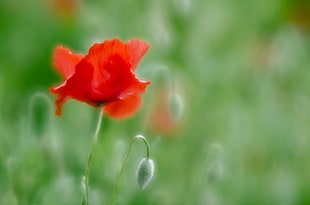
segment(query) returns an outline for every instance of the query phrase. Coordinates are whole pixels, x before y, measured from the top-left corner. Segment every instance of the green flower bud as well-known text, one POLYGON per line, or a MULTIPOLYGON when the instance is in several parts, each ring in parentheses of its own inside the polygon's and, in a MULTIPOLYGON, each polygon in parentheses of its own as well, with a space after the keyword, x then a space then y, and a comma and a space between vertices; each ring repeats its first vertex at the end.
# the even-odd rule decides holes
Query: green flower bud
POLYGON ((169 106, 171 110, 172 115, 174 120, 177 121, 181 119, 184 109, 184 105, 182 97, 178 94, 176 93, 174 93, 169 96, 169 106))
POLYGON ((213 183, 213 182, 217 181, 223 177, 224 173, 224 166, 222 158, 222 148, 220 144, 214 143, 213 145, 212 143, 209 149, 207 161, 207 179, 209 183, 213 183))
POLYGON ((224 170, 223 165, 221 161, 217 160, 210 164, 207 168, 207 174, 208 182, 211 183, 220 179, 221 179, 224 173, 224 170))
POLYGON ((137 168, 137 175, 136 173, 137 181, 138 185, 141 190, 145 189, 146 187, 152 179, 152 178, 154 174, 154 170, 155 166, 153 160, 151 159, 145 158, 141 160, 137 168))

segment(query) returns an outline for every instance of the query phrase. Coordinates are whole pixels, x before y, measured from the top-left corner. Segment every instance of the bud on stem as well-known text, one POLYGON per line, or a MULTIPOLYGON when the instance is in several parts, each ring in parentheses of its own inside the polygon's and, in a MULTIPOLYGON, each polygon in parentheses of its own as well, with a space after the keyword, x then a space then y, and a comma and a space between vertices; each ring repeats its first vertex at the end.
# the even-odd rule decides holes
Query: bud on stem
POLYGON ((136 173, 137 181, 138 185, 141 190, 145 189, 146 187, 152 179, 154 174, 154 163, 152 159, 147 158, 143 158, 140 162, 137 168, 137 175, 136 173))
POLYGON ((142 159, 139 164, 137 170, 137 178, 140 189, 144 189, 151 180, 154 174, 154 161, 149 158, 150 154, 150 146, 148 142, 144 136, 140 135, 136 135, 132 140, 129 146, 128 150, 126 154, 119 174, 117 180, 116 184, 115 184, 113 193, 112 198, 109 205, 113 205, 117 194, 121 178, 123 174, 124 170, 126 164, 133 145, 136 140, 139 139, 143 140, 144 143, 146 148, 146 158, 142 159))

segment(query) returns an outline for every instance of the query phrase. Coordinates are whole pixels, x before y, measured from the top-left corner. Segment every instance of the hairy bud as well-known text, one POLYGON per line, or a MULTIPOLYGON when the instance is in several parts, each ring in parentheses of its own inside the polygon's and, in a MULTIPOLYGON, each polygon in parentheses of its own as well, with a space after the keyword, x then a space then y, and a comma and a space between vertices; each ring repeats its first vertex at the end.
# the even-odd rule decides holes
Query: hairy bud
POLYGON ((141 190, 145 189, 146 187, 152 179, 154 174, 154 171, 155 167, 154 162, 152 159, 145 158, 141 160, 137 168, 137 175, 136 173, 137 181, 138 185, 141 190))

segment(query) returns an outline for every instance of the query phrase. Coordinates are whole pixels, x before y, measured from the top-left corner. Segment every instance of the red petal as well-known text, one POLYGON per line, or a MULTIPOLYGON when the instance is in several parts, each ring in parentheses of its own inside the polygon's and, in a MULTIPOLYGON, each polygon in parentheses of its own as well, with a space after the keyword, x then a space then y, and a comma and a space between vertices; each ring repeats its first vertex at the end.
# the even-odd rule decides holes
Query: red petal
POLYGON ((144 92, 145 87, 149 82, 138 79, 133 72, 133 70, 149 47, 147 43, 140 40, 131 40, 126 44, 117 39, 107 40, 100 44, 95 44, 90 48, 89 53, 84 59, 94 66, 94 76, 92 81, 93 95, 95 100, 109 102, 122 98, 126 98, 134 94, 144 92))
POLYGON ((132 65, 131 69, 134 70, 137 66, 139 62, 145 53, 146 53, 150 46, 149 45, 149 44, 143 41, 136 39, 128 41, 127 45, 128 47, 128 53, 130 57, 130 61, 132 65))
POLYGON ((61 116, 62 114, 62 106, 68 99, 68 97, 60 95, 59 95, 56 100, 55 102, 56 108, 55 113, 57 114, 55 115, 61 116))
POLYGON ((129 83, 127 88, 122 91, 119 95, 119 99, 123 99, 127 98, 132 95, 136 95, 142 93, 146 92, 145 91, 146 86, 150 84, 150 82, 148 81, 137 78, 135 78, 129 83))
POLYGON ((104 106, 104 111, 110 115, 111 117, 118 118, 122 118, 127 117, 134 114, 138 109, 141 106, 142 102, 141 97, 138 95, 133 95, 129 97, 129 98, 121 100, 118 100, 114 102, 108 103, 104 106))
POLYGON ((133 82, 135 78, 135 74, 131 72, 129 58, 127 50, 127 45, 118 39, 111 40, 107 40, 100 44, 95 44, 90 48, 89 53, 84 59, 94 66, 94 74, 92 82, 92 87, 94 91, 93 95, 96 100, 108 102, 115 101, 120 93, 125 89, 133 82))
POLYGON ((76 99, 80 101, 85 102, 93 106, 97 106, 101 103, 99 102, 94 101, 91 95, 91 85, 90 87, 92 77, 93 75, 93 69, 91 65, 84 61, 83 61, 77 65, 75 73, 66 80, 61 85, 53 87, 50 89, 51 93, 56 94, 58 94, 58 98, 57 98, 55 103, 57 108, 56 113, 56 114, 60 115, 61 113, 61 108, 67 99, 72 98, 76 99))
POLYGON ((61 46, 57 46, 55 50, 53 63, 54 65, 57 69, 64 77, 65 78, 67 78, 73 74, 75 70, 75 66, 79 63, 84 56, 80 54, 74 54, 67 48, 65 48, 61 46))
POLYGON ((110 77, 109 76, 105 71, 107 65, 115 63, 111 58, 116 56, 124 62, 128 62, 129 58, 126 47, 126 44, 122 42, 118 39, 114 39, 112 40, 107 40, 102 43, 98 44, 98 43, 94 44, 89 50, 89 54, 86 57, 87 61, 91 63, 94 67, 95 71, 95 76, 106 79, 110 77))

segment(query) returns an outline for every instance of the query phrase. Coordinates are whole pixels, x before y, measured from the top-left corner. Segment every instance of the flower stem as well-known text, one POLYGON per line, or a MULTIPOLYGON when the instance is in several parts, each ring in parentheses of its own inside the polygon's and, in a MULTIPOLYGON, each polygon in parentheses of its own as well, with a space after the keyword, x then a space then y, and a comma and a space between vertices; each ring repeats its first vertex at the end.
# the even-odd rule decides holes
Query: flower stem
POLYGON ((130 153, 133 145, 136 140, 139 139, 143 140, 144 143, 146 148, 146 153, 147 159, 149 159, 150 153, 150 146, 146 138, 141 135, 135 135, 137 136, 133 137, 131 142, 125 155, 125 157, 123 161, 121 169, 118 176, 116 184, 115 184, 113 193, 112 198, 110 202, 110 205, 113 205, 115 201, 116 196, 118 192, 119 186, 124 170, 126 164, 130 153))
POLYGON ((89 176, 90 170, 92 163, 96 147, 98 139, 100 128, 102 124, 103 114, 103 106, 100 110, 99 116, 96 129, 90 151, 89 150, 88 160, 85 172, 85 174, 82 179, 82 188, 83 194, 82 205, 88 205, 89 199, 89 176))

